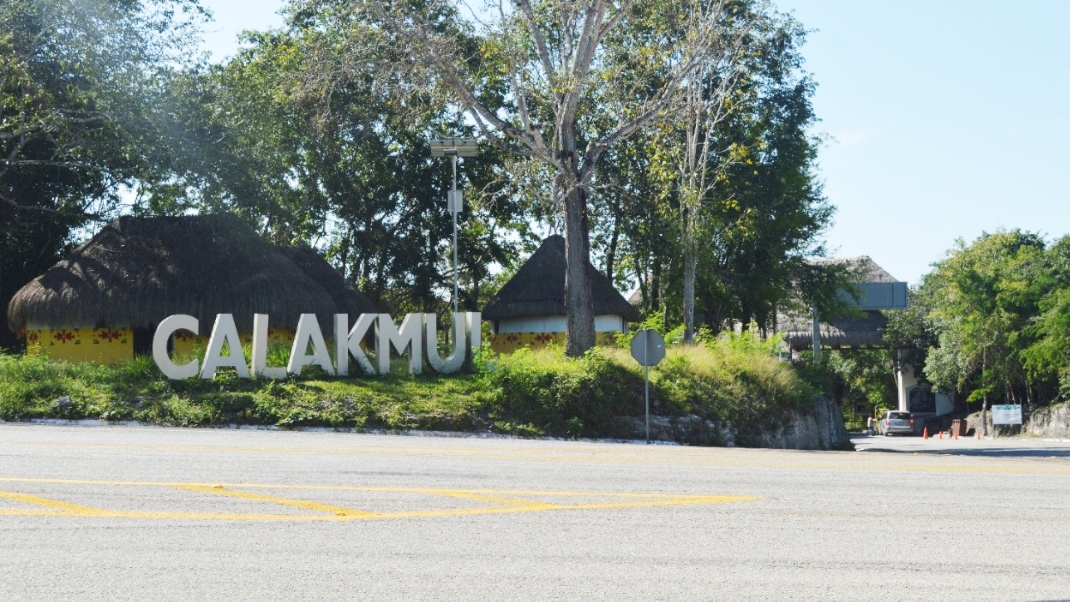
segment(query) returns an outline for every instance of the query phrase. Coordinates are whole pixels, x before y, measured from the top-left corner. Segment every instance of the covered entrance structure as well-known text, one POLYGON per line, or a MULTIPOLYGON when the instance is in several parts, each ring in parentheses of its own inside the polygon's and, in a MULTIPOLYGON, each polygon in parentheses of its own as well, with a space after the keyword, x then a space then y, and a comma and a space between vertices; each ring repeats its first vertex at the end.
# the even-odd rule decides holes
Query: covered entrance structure
MULTIPOLYGON (((825 319, 813 311, 810 315, 778 314, 777 331, 783 334, 785 342, 793 356, 806 349, 814 349, 815 357, 819 357, 822 348, 845 349, 889 348, 882 334, 889 320, 883 312, 887 310, 904 309, 907 305, 907 283, 899 281, 866 255, 854 258, 818 260, 819 263, 835 263, 844 265, 860 278, 856 284, 859 294, 857 301, 844 293, 856 310, 849 315, 825 319)), ((953 397, 937 391, 919 378, 913 365, 903 360, 905 350, 896 349, 896 364, 897 404, 899 410, 920 414, 942 415, 954 411, 953 397)))

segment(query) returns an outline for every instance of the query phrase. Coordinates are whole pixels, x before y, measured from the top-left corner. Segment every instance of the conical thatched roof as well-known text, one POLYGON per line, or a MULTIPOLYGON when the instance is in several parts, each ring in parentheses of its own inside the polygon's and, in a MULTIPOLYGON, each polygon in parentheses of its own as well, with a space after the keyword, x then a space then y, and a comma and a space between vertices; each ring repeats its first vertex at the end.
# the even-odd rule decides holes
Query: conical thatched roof
MULTIPOLYGON (((528 260, 488 303, 483 312, 483 319, 498 320, 512 318, 565 315, 565 280, 566 270, 565 241, 562 236, 556 235, 547 238, 528 260)), ((588 263, 588 275, 591 285, 595 315, 618 315, 627 321, 638 321, 639 317, 636 311, 614 287, 608 278, 588 263)))
POLYGON ((208 334, 217 313, 231 313, 241 331, 251 331, 253 313, 270 314, 273 325, 295 327, 301 313, 316 313, 323 328, 330 328, 332 313, 374 311, 374 306, 356 291, 346 291, 342 277, 312 250, 285 248, 269 243, 238 217, 223 215, 145 218, 123 217, 107 225, 97 235, 15 294, 8 307, 9 326, 16 332, 28 324, 57 328, 106 326, 154 329, 159 322, 170 315, 189 314, 200 320, 202 334, 208 334))
POLYGON ((869 283, 882 282, 897 282, 897 279, 869 257, 863 256, 848 258, 824 258, 814 259, 809 262, 815 265, 838 265, 845 266, 855 277, 857 282, 869 283))
POLYGON ((331 297, 335 304, 337 313, 348 313, 351 321, 358 315, 364 313, 378 313, 378 309, 370 299, 350 286, 341 274, 313 249, 307 246, 293 246, 289 247, 279 247, 290 259, 296 265, 323 288, 331 297))
MULTIPOLYGON (((839 316, 829 320, 822 319, 820 326, 820 338, 822 346, 834 348, 861 348, 885 346, 883 331, 889 319, 880 311, 868 310, 864 314, 858 315, 839 316)), ((851 258, 830 258, 814 259, 809 262, 814 265, 837 265, 846 267, 858 285, 898 283, 894 277, 869 257, 865 255, 851 258)), ((793 349, 804 349, 813 345, 813 331, 812 314, 790 314, 777 315, 777 331, 782 333, 787 344, 793 349)))

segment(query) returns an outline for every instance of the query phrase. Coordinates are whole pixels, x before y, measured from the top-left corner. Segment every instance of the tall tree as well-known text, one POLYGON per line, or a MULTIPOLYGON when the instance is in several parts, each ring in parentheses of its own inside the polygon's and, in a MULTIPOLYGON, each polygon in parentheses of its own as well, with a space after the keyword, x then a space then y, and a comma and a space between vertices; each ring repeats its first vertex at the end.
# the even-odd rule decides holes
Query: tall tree
POLYGON ((390 65, 404 69, 407 79, 420 78, 422 88, 433 86, 446 92, 466 113, 484 137, 501 148, 531 157, 553 169, 556 194, 562 205, 568 269, 566 274, 567 354, 577 356, 594 345, 593 309, 586 269, 590 256, 588 197, 602 153, 659 118, 674 99, 682 82, 706 62, 716 43, 724 39, 726 0, 661 0, 653 3, 634 0, 501 0, 491 10, 471 17, 483 23, 484 37, 476 44, 471 36, 472 22, 459 18, 457 3, 444 0, 349 0, 345 17, 376 33, 375 54, 388 47, 398 59, 390 65), (614 127, 602 134, 592 130, 590 115, 605 108, 591 101, 606 87, 630 91, 632 102, 614 115, 614 127), (680 35, 648 35, 649 10, 679 16, 690 26, 680 35), (647 74, 635 72, 619 53, 606 51, 617 36, 616 47, 629 46, 629 57, 651 57, 649 63, 665 70, 660 81, 652 88, 647 74), (491 107, 482 96, 487 86, 504 88, 507 105, 491 107))
MULTIPOLYGON (((726 105, 705 106, 702 94, 689 96, 695 110, 679 112, 680 119, 649 130, 641 139, 644 149, 627 154, 612 152, 609 157, 625 156, 635 165, 627 175, 631 182, 645 184, 642 194, 659 205, 658 213, 644 215, 624 248, 659 248, 656 259, 639 284, 659 290, 658 302, 667 299, 669 320, 687 322, 687 308, 693 307, 695 320, 716 332, 732 321, 771 327, 777 312, 794 306, 817 307, 824 313, 835 310, 846 275, 832 265, 815 265, 806 258, 825 254, 818 238, 830 221, 834 210, 824 198, 814 170, 819 140, 809 133, 816 120, 811 103, 815 84, 802 69, 801 46, 805 39, 804 29, 791 18, 768 17, 753 25, 745 57, 726 105), (655 244, 668 234, 674 240, 655 244), (693 269, 694 287, 688 285, 693 269), (687 300, 693 287, 695 300, 687 300)), ((709 87, 729 87, 712 73, 709 87)), ((616 178, 620 167, 607 165, 604 172, 616 178)))
POLYGON ((1070 399, 1070 235, 1058 239, 1045 253, 1043 272, 1034 276, 1033 283, 1040 291, 1036 314, 1025 334, 1029 343, 1021 352, 1024 367, 1030 380, 1037 386, 1039 391, 1046 391, 1044 402, 1055 398, 1070 399))
POLYGON ((189 62, 192 34, 203 15, 195 0, 0 0, 0 303, 5 308, 14 291, 52 264, 65 250, 73 230, 91 221, 113 217, 121 201, 119 190, 150 170, 165 168, 169 149, 157 109, 162 104, 164 84, 178 67, 189 62))
POLYGON ((1027 327, 1035 314, 1041 291, 1035 285, 1043 265, 1045 243, 1038 235, 1017 230, 984 234, 970 245, 960 240, 957 246, 926 278, 922 286, 931 300, 930 318, 938 338, 938 347, 930 349, 926 361, 925 372, 935 385, 950 390, 964 390, 971 386, 969 401, 982 400, 982 411, 987 411, 991 398, 1004 399, 1011 403, 1031 402, 1032 391, 1026 379, 1019 350, 1028 344, 1021 338, 1028 333, 1027 327))
POLYGON ((721 124, 733 110, 746 111, 739 98, 733 98, 738 82, 747 77, 748 55, 761 55, 762 46, 761 32, 754 20, 740 15, 746 6, 734 5, 729 18, 738 18, 744 23, 743 30, 727 34, 725 42, 714 46, 721 52, 712 55, 683 80, 676 118, 669 122, 677 132, 682 143, 670 141, 667 155, 673 157, 678 195, 677 224, 682 255, 682 307, 685 343, 693 343, 695 334, 694 313, 699 254, 705 238, 719 236, 724 224, 715 224, 711 230, 707 221, 710 212, 703 209, 704 205, 726 200, 725 195, 719 195, 728 166, 746 155, 737 148, 737 141, 723 139, 721 124))
MULTIPOLYGON (((401 104, 366 73, 346 70, 346 35, 313 11, 293 11, 285 30, 248 34, 248 47, 226 64, 182 81, 187 91, 174 95, 190 99, 180 112, 190 135, 183 178, 155 182, 146 200, 150 213, 193 209, 239 213, 258 225, 266 236, 280 242, 319 245, 354 284, 391 310, 431 312, 447 306, 442 298, 452 278, 450 219, 443 199, 450 184, 449 164, 430 156, 429 139, 442 130, 460 131, 464 127, 444 105, 430 101, 401 104), (313 83, 305 78, 311 66, 333 71, 330 81, 313 83)), ((526 228, 521 206, 502 191, 501 154, 491 149, 480 157, 464 159, 460 182, 469 192, 459 234, 460 280, 466 284, 461 300, 467 308, 478 305, 481 286, 493 264, 510 265, 517 251, 516 241, 501 231, 526 228)))

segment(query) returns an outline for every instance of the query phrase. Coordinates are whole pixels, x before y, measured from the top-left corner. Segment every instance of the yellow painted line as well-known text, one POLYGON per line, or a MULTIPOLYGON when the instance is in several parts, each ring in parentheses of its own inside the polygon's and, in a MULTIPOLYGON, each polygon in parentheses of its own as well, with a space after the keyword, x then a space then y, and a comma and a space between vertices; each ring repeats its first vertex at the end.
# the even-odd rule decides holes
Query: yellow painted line
POLYGON ((22 510, 0 509, 0 516, 42 516, 147 519, 247 521, 308 522, 342 522, 390 519, 466 516, 568 510, 597 510, 722 503, 756 501, 760 498, 742 496, 709 496, 700 498, 656 501, 566 505, 540 505, 413 511, 359 515, 298 515, 217 513, 112 511, 89 509, 85 512, 37 510, 22 510))
POLYGON ((0 477, 0 482, 18 483, 89 485, 148 487, 180 487, 193 486, 210 488, 217 487, 236 489, 283 489, 372 492, 417 493, 433 495, 446 495, 459 492, 470 494, 520 496, 552 496, 597 497, 654 499, 680 499, 684 498, 705 499, 707 495, 695 494, 571 491, 464 489, 466 490, 431 488, 325 485, 286 484, 268 483, 224 483, 218 484, 171 482, 105 480, 7 477, 0 477))
POLYGON ((361 516, 368 517, 375 516, 375 513, 343 507, 323 504, 311 501, 298 500, 227 489, 220 486, 190 485, 169 485, 170 487, 202 493, 207 493, 257 501, 280 504, 310 510, 329 513, 338 516, 361 516))
POLYGON ((506 497, 486 495, 478 493, 463 491, 451 491, 445 492, 432 493, 435 495, 502 504, 506 506, 516 506, 528 508, 553 509, 560 508, 558 505, 506 497))
POLYGON ((4 498, 23 503, 52 509, 52 512, 63 515, 97 515, 106 511, 90 507, 74 504, 33 495, 14 492, 0 491, 0 498, 4 498))
POLYGON ((219 485, 130 481, 106 481, 54 479, 1 478, 2 482, 100 486, 166 487, 291 506, 324 513, 312 515, 179 512, 113 511, 76 505, 22 493, 0 492, 0 496, 36 506, 31 509, 0 509, 0 516, 52 516, 145 519, 261 521, 341 521, 462 516, 566 510, 601 510, 756 501, 761 498, 746 496, 721 496, 651 493, 580 492, 558 491, 516 491, 303 485, 243 484, 219 485), (452 497, 502 505, 489 507, 375 513, 308 501, 265 495, 234 488, 354 491, 361 492, 387 492, 452 497), (574 496, 605 498, 613 501, 573 504, 564 504, 518 499, 515 495, 565 497, 574 496))
POLYGON ((280 521, 323 520, 333 518, 319 515, 246 514, 201 513, 167 512, 109 511, 96 511, 91 513, 38 510, 15 510, 5 509, 0 511, 0 516, 44 516, 143 519, 177 519, 200 520, 280 521))

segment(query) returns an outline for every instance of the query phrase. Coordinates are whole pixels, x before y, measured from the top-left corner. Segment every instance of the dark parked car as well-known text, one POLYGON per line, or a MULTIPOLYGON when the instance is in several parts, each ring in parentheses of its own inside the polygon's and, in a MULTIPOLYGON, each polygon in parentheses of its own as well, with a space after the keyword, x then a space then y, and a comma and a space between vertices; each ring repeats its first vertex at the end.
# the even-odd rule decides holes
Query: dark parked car
POLYGON ((880 433, 886 436, 898 433, 910 434, 913 433, 913 426, 914 420, 909 412, 895 411, 886 411, 879 423, 879 429, 880 433))

